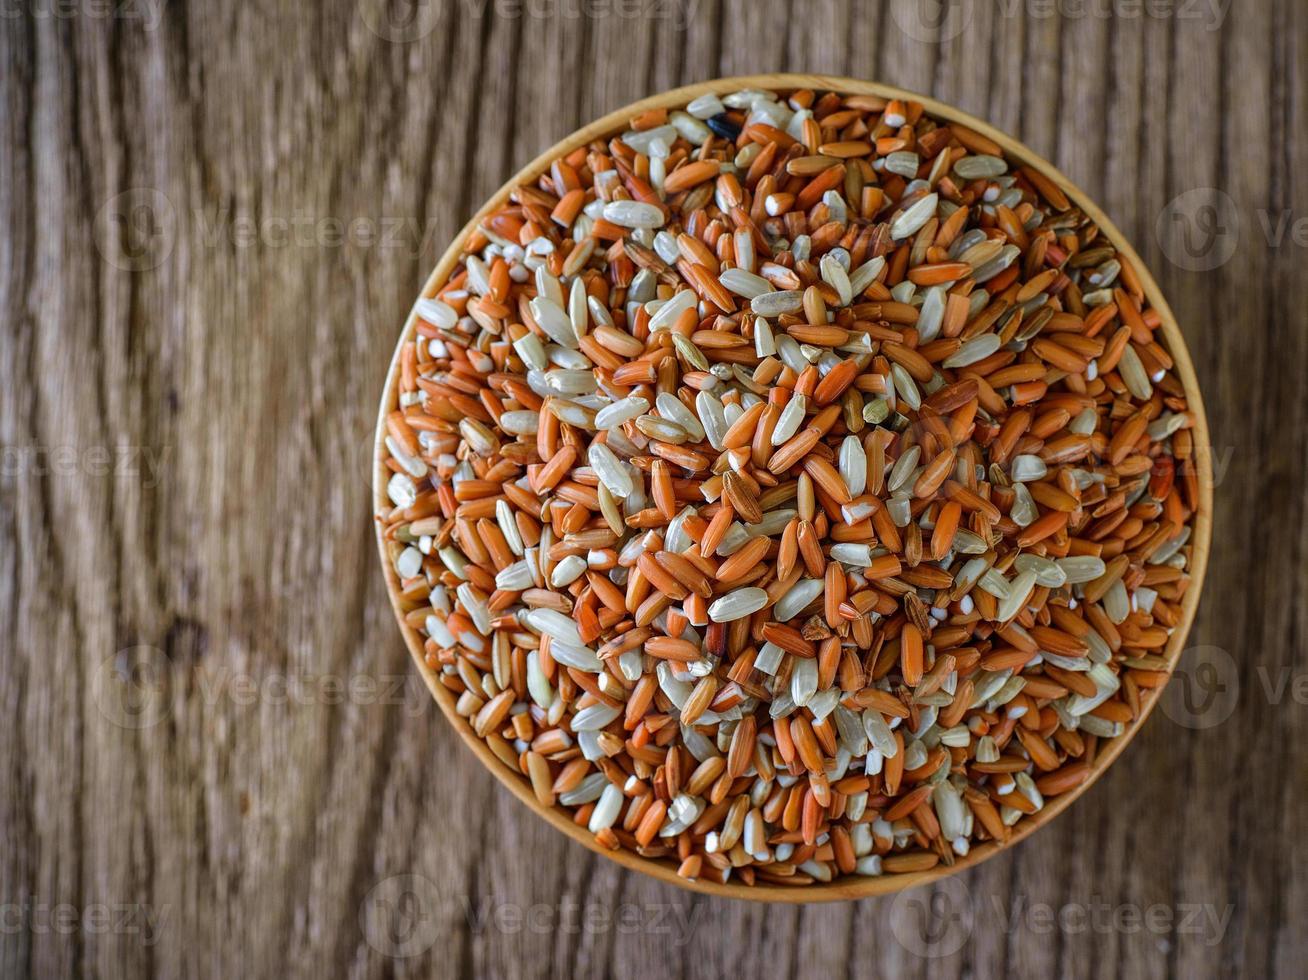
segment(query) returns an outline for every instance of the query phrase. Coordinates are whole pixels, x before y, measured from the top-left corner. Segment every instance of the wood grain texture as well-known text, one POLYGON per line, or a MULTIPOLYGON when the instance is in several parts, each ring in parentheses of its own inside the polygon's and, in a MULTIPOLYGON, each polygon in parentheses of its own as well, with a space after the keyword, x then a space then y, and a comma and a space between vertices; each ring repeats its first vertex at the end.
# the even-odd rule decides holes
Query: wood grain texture
POLYGON ((1308 283, 1304 280, 1307 143, 1308 10, 1292 0, 1138 6, 1018 2, 762 4, 748 0, 446 0, 403 20, 374 0, 295 4, 26 1, 0 9, 0 707, 0 975, 657 977, 784 976, 1296 976, 1308 956, 1308 853, 1300 834, 1308 795, 1304 440, 1308 427, 1308 283), (963 877, 892 900, 786 908, 692 896, 596 859, 532 817, 463 750, 412 672, 385 598, 369 527, 368 455, 376 397, 402 316, 446 241, 504 177, 573 128, 613 108, 677 83, 767 69, 865 76, 924 92, 988 119, 1047 156, 1103 205, 1152 267, 1184 330, 1206 395, 1218 464, 1213 562, 1183 679, 1114 768, 1048 830, 963 877))

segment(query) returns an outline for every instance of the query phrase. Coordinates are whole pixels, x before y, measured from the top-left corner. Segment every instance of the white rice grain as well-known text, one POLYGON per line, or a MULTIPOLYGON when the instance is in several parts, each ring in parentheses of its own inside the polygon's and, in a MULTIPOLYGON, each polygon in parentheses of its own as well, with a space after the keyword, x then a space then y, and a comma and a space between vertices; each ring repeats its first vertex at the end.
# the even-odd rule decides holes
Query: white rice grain
POLYGON ((733 591, 715 600, 708 608, 708 615, 711 621, 722 623, 729 622, 746 617, 765 607, 768 602, 768 595, 765 590, 755 587, 745 587, 733 591))

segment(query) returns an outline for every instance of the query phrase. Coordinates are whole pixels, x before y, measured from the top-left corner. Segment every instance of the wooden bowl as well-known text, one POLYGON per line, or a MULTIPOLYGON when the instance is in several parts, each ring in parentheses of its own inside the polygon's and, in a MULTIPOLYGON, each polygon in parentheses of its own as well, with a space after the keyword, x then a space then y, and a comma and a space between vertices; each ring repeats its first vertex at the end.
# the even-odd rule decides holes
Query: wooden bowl
MULTIPOLYGON (((700 95, 750 88, 790 90, 807 88, 918 101, 932 117, 965 126, 1000 144, 1009 160, 1032 166, 1060 186, 1071 201, 1099 226, 1135 267, 1149 301, 1161 316, 1161 329, 1195 418, 1193 428, 1201 503, 1193 518, 1190 585, 1183 598, 1181 620, 1163 651, 1170 671, 1175 667, 1195 615, 1203 583, 1211 541, 1212 477, 1209 430, 1193 366, 1180 329, 1158 286, 1124 236, 1091 199, 1048 162, 1017 141, 965 112, 929 98, 882 84, 835 76, 781 73, 722 78, 682 87, 627 105, 578 130, 542 153, 501 187, 460 232, 430 274, 420 296, 433 295, 455 269, 466 237, 486 215, 502 205, 516 185, 533 182, 555 159, 595 139, 625 131, 629 118, 651 108, 680 108, 700 95)), ((454 729, 485 767, 535 814, 581 845, 625 867, 693 891, 736 898, 795 903, 867 898, 923 884, 976 866, 1002 849, 1000 843, 979 843, 955 863, 921 872, 840 879, 831 883, 796 886, 723 884, 680 878, 671 862, 644 858, 626 849, 610 851, 598 845, 586 829, 575 824, 564 810, 540 805, 524 776, 504 765, 455 710, 456 699, 424 661, 422 637, 405 623, 399 583, 377 521, 378 544, 390 602, 416 667, 454 729)), ((1145 704, 1140 717, 1121 735, 1101 745, 1088 779, 1077 788, 1053 799, 1040 812, 1017 823, 1007 847, 1020 842, 1068 807, 1096 781, 1137 733, 1160 695, 1156 691, 1145 704)), ((374 449, 374 513, 388 510, 384 441, 386 415, 396 407, 401 345, 415 337, 416 300, 393 355, 381 400, 374 449)))

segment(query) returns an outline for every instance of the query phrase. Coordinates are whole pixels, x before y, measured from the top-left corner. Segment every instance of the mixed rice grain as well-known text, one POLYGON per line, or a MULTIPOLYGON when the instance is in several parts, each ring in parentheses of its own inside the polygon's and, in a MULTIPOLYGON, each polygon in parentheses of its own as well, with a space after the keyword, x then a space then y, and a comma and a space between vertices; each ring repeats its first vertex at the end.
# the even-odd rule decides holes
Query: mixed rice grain
POLYGON ((379 516, 410 624, 424 636, 426 659, 477 736, 549 806, 561 807, 605 848, 628 848, 697 879, 795 885, 949 865, 979 842, 1008 840, 1013 827, 1086 780, 1104 741, 1120 735, 1167 676, 1163 653, 1189 582, 1189 534, 1199 495, 1186 396, 1133 266, 1043 173, 1014 163, 986 136, 930 118, 917 103, 809 91, 724 93, 631 119, 629 131, 568 153, 477 226, 451 278, 418 304, 416 337, 400 349, 399 403, 386 419, 387 507, 379 516))

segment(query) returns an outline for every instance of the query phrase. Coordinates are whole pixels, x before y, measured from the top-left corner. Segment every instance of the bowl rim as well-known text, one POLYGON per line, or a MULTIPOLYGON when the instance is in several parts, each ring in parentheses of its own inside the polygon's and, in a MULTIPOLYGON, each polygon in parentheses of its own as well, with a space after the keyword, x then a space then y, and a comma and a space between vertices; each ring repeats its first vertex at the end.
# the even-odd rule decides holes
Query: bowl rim
POLYGON ((428 276, 409 313, 391 359, 380 402, 373 445, 373 509, 376 538, 389 600, 409 652, 429 690, 460 738, 496 779, 538 816, 576 842, 624 867, 697 893, 765 902, 801 903, 860 899, 890 894, 957 874, 1017 845, 1064 811, 1096 782, 1142 728, 1161 695, 1162 687, 1144 704, 1139 718, 1098 752, 1088 778, 1078 787, 1052 799, 1037 813, 1018 823, 1007 843, 985 842, 952 863, 924 871, 838 879, 832 882, 793 886, 684 879, 667 860, 646 858, 626 849, 607 850, 560 809, 539 804, 526 778, 505 765, 455 710, 456 699, 424 661, 422 637, 407 624, 399 595, 399 579, 389 558, 381 514, 390 507, 385 488, 390 474, 384 464, 386 416, 397 406, 401 348, 415 335, 418 301, 433 294, 455 269, 468 236, 488 214, 502 205, 514 188, 541 175, 556 158, 594 140, 626 130, 630 118, 648 109, 680 107, 701 95, 750 88, 781 90, 815 89, 919 102, 933 118, 967 127, 1000 145, 1008 159, 1034 168, 1056 183, 1131 262, 1149 301, 1160 315, 1162 332, 1194 417, 1194 460, 1198 468, 1199 505, 1192 518, 1191 583, 1182 601, 1181 617, 1164 650, 1169 680, 1194 622, 1205 578, 1212 536, 1213 486, 1210 433, 1199 386, 1185 339, 1155 279, 1121 231, 1086 193, 1044 158, 1019 141, 969 113, 929 97, 878 82, 825 74, 771 73, 715 78, 668 90, 615 109, 551 145, 504 183, 460 230, 428 276))

